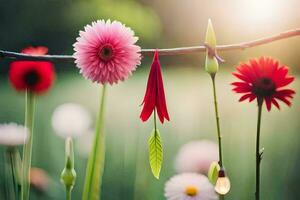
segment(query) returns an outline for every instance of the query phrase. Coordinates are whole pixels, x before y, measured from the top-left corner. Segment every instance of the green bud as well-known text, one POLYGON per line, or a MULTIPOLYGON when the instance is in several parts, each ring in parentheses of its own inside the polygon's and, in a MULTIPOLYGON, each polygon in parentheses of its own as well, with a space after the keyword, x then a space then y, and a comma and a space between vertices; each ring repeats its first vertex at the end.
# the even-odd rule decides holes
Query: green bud
POLYGON ((214 75, 218 72, 219 68, 219 64, 218 61, 215 57, 211 58, 210 59, 208 55, 207 54, 205 63, 205 67, 206 73, 207 71, 210 75, 214 75))
POLYGON ((208 174, 208 178, 212 184, 215 184, 218 178, 218 175, 220 168, 219 164, 216 162, 212 162, 209 169, 208 174))
POLYGON ((213 26, 210 18, 208 21, 208 23, 207 30, 205 39, 205 43, 209 45, 210 47, 215 48, 216 48, 216 38, 213 26))
POLYGON ((72 189, 75 184, 76 178, 76 173, 74 169, 70 169, 64 168, 61 174, 61 181, 65 186, 67 188, 72 189))
POLYGON ((74 169, 74 155, 72 139, 70 137, 66 139, 65 144, 65 157, 66 155, 65 167, 62 172, 61 175, 61 181, 65 186, 68 189, 72 189, 75 184, 76 178, 76 173, 74 169))
MULTIPOLYGON (((219 66, 219 64, 217 58, 214 56, 210 55, 208 50, 207 49, 206 54, 205 69, 210 75, 214 75, 218 72, 219 66)), ((216 47, 216 38, 214 30, 212 24, 211 20, 209 18, 208 22, 207 31, 206 30, 205 44, 207 44, 210 48, 215 49, 216 47)))

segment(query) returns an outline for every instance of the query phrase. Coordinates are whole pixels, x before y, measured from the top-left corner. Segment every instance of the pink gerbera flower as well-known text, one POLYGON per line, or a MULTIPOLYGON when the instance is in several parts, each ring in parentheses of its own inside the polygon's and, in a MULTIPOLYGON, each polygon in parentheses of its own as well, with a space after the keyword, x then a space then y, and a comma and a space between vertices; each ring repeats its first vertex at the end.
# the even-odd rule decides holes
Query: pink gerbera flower
POLYGON ((80 31, 80 37, 77 38, 77 42, 73 45, 75 52, 74 54, 75 62, 80 70, 84 77, 98 83, 103 83, 101 84, 110 83, 110 84, 117 83, 119 80, 124 81, 136 68, 136 66, 140 64, 141 56, 140 54, 141 48, 135 44, 139 38, 134 36, 134 32, 132 30, 121 23, 116 21, 111 22, 111 21, 98 20, 90 25, 85 26, 84 31, 80 31))

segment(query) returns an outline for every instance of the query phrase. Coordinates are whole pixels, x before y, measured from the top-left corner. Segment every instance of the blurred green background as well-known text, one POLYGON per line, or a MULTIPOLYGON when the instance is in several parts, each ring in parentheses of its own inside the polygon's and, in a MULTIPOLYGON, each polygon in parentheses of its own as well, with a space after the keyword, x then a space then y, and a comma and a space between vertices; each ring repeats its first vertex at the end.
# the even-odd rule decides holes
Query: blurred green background
MULTIPOLYGON (((29 45, 43 45, 49 47, 49 54, 73 54, 72 45, 83 26, 97 19, 114 19, 119 20, 131 27, 140 38, 138 43, 144 48, 153 48, 198 45, 203 43, 208 18, 212 19, 219 44, 237 43, 254 39, 294 28, 300 27, 299 0, 201 0, 87 0, 8 0, 0 4, 0 49, 18 51, 29 45)), ((204 54, 196 54, 172 57, 161 57, 167 100, 171 121, 159 126, 164 144, 165 158, 160 181, 156 180, 151 174, 148 163, 147 140, 152 129, 152 122, 143 123, 139 120, 140 104, 144 94, 151 58, 144 58, 142 64, 133 75, 125 82, 108 88, 105 129, 107 136, 107 155, 103 189, 103 199, 108 200, 126 199, 135 200, 156 200, 163 199, 163 189, 165 181, 175 173, 173 167, 174 159, 180 146, 189 141, 199 139, 207 139, 216 140, 216 130, 210 77, 203 71, 204 54)), ((227 62, 223 64, 217 77, 217 85, 224 145, 225 164, 232 183, 232 188, 227 199, 254 199, 256 104, 238 103, 238 96, 231 91, 230 83, 234 80, 231 73, 239 62, 258 55, 272 56, 289 66, 297 79, 291 86, 297 92, 300 85, 299 79, 300 63, 300 38, 293 38, 242 51, 219 53, 227 62)), ((98 98, 101 87, 86 80, 78 74, 78 70, 73 64, 55 63, 57 74, 55 87, 46 95, 39 97, 37 106, 33 158, 33 166, 44 169, 50 178, 49 186, 46 192, 33 188, 31 199, 64 199, 64 188, 59 181, 60 173, 64 165, 64 141, 53 133, 51 126, 51 116, 54 109, 62 103, 73 102, 82 104, 95 116, 98 109, 98 98)), ((264 109, 262 129, 262 145, 266 148, 262 165, 262 200, 300 200, 300 156, 299 124, 300 110, 300 98, 297 93, 290 109, 283 105, 280 111, 274 109, 268 114, 264 109)), ((7 74, 9 61, 0 59, 0 123, 11 122, 24 123, 24 95, 16 93, 8 83, 7 74)), ((77 150, 75 164, 78 177, 72 199, 81 199, 81 195, 87 158, 77 150)), ((6 199, 3 189, 4 157, 4 148, 1 147, 0 168, 1 174, 1 188, 0 199, 6 199)), ((80 141, 75 141, 75 150, 83 145, 80 141)))

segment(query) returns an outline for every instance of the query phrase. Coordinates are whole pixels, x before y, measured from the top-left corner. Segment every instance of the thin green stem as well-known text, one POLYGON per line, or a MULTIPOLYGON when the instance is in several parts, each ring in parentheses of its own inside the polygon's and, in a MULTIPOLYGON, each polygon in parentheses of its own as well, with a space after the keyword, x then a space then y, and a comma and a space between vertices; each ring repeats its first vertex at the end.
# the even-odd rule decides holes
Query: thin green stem
POLYGON ((156 110, 155 107, 153 112, 154 114, 154 125, 155 133, 157 131, 157 127, 156 118, 156 110))
POLYGON ((66 190, 66 200, 71 200, 72 198, 71 197, 72 189, 69 187, 67 187, 66 190))
POLYGON ((17 151, 18 150, 14 147, 7 149, 7 153, 9 158, 11 170, 13 186, 14 189, 15 199, 19 199, 18 196, 18 184, 17 175, 18 171, 17 173, 17 167, 15 161, 15 155, 17 151))
POLYGON ((30 185, 30 176, 29 178, 31 163, 32 151, 33 137, 34 117, 35 101, 35 97, 33 93, 27 89, 26 93, 26 97, 25 116, 25 125, 28 129, 28 139, 24 146, 23 147, 23 164, 22 174, 21 195, 21 199, 23 200, 27 200, 29 199, 30 185))
POLYGON ((262 98, 258 98, 258 110, 257 127, 256 144, 256 186, 255 199, 258 200, 260 199, 260 165, 262 158, 262 153, 264 152, 260 152, 260 138, 261 120, 262 110, 263 100, 262 98))
POLYGON ((223 167, 223 163, 222 150, 222 138, 220 129, 220 125, 219 118, 220 120, 218 109, 217 96, 216 92, 215 75, 211 75, 213 87, 214 103, 215 110, 215 114, 217 130, 218 141, 219 151, 219 164, 221 168, 223 167))
POLYGON ((104 125, 104 113, 105 95, 106 87, 104 84, 102 91, 101 97, 100 100, 100 104, 96 125, 95 135, 93 147, 91 154, 90 154, 87 167, 85 180, 83 193, 82 200, 96 200, 101 199, 101 194, 102 178, 104 169, 105 159, 105 135, 103 131, 104 125))
POLYGON ((4 153, 4 158, 5 160, 4 165, 4 169, 5 175, 4 173, 5 187, 5 196, 7 199, 11 199, 15 197, 11 196, 13 195, 13 193, 11 185, 11 172, 9 155, 6 153, 8 152, 4 153))

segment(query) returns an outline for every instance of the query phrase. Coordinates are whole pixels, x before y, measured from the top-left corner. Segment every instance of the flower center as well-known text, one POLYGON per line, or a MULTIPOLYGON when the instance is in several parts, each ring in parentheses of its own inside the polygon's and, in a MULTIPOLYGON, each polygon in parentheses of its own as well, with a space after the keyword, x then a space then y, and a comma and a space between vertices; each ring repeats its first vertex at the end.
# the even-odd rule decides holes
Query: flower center
POLYGON ((31 70, 27 72, 26 72, 23 77, 24 82, 30 87, 31 87, 37 84, 40 79, 38 74, 35 70, 31 70))
POLYGON ((271 96, 276 92, 276 87, 274 81, 269 78, 259 78, 253 85, 253 87, 252 92, 258 96, 262 97, 266 97, 271 96))
POLYGON ((187 186, 185 190, 186 195, 191 196, 196 196, 198 193, 198 189, 194 186, 187 186))
POLYGON ((113 46, 109 44, 106 44, 102 46, 101 45, 100 50, 98 54, 101 59, 101 60, 106 61, 107 61, 111 60, 114 54, 113 46))

